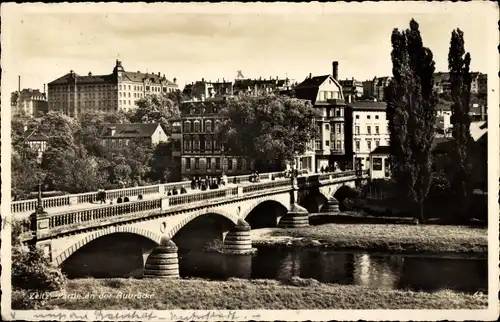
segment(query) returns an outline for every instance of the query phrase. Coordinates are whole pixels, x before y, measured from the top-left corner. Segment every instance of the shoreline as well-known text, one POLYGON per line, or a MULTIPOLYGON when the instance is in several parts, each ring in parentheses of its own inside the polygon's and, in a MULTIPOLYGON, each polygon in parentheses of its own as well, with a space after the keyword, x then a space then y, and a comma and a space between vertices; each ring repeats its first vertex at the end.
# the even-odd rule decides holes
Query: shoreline
MULTIPOLYGON (((273 280, 246 280, 233 278, 226 281, 213 281, 198 279, 89 279, 69 280, 64 290, 64 295, 58 298, 38 302, 40 309, 96 310, 101 309, 115 310, 124 309, 157 310, 188 309, 211 310, 215 309, 234 310, 259 309, 417 309, 483 309, 487 307, 487 295, 483 294, 478 295, 448 290, 442 290, 431 293, 406 290, 369 288, 365 286, 320 283, 316 280, 295 278, 283 281, 273 280)), ((20 299, 27 294, 13 291, 13 308, 16 299, 20 299)))
POLYGON ((311 249, 347 251, 363 251, 373 253, 396 253, 412 255, 417 255, 421 254, 438 256, 467 255, 487 258, 488 246, 487 229, 460 226, 412 225, 350 224, 326 224, 301 228, 288 229, 280 228, 268 228, 251 230, 252 245, 259 247, 311 249))

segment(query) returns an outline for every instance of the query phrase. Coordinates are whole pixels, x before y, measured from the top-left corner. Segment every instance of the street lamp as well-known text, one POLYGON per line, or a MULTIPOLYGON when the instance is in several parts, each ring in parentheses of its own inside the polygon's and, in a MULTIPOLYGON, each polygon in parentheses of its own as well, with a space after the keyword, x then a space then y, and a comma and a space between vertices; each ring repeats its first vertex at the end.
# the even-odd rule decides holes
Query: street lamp
POLYGON ((223 177, 225 173, 224 168, 225 161, 224 150, 224 145, 225 144, 221 143, 221 154, 222 170, 222 175, 223 177))

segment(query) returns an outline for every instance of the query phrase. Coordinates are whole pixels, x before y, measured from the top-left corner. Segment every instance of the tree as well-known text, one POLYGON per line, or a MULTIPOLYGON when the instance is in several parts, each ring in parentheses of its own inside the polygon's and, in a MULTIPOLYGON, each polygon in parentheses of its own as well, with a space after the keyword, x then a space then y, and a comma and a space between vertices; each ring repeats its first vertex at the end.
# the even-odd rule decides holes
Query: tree
POLYGON ((471 141, 470 128, 470 118, 469 114, 471 93, 471 77, 469 69, 471 59, 470 54, 465 52, 463 32, 458 28, 452 32, 448 57, 448 63, 450 75, 451 94, 452 104, 451 108, 452 116, 451 116, 453 143, 453 166, 455 170, 453 174, 452 185, 454 193, 457 197, 457 205, 462 218, 463 218, 467 211, 467 202, 471 192, 471 187, 467 182, 471 172, 471 165, 467 153, 471 141))
POLYGON ((24 145, 12 150, 11 162, 12 166, 12 180, 11 184, 12 194, 16 200, 24 199, 28 197, 31 192, 35 190, 35 188, 38 184, 42 183, 45 177, 45 173, 40 167, 37 161, 37 153, 31 149, 28 145, 24 145))
POLYGON ((160 123, 167 135, 171 133, 171 128, 170 119, 180 115, 179 105, 176 104, 165 95, 147 95, 147 96, 136 101, 138 108, 133 111, 130 116, 130 121, 134 123, 160 123))
POLYGON ((53 185, 58 189, 71 193, 78 193, 98 190, 104 185, 109 175, 99 166, 98 159, 88 154, 84 147, 80 145, 71 149, 59 150, 55 154, 58 158, 51 158, 50 163, 46 165, 51 169, 52 179, 53 185))
POLYGON ((290 162, 299 154, 303 154, 306 150, 308 145, 315 136, 314 118, 318 116, 309 101, 282 96, 269 95, 260 97, 244 96, 237 99, 226 101, 220 112, 223 120, 217 135, 219 140, 224 140, 232 154, 247 156, 255 161, 259 161, 265 164, 274 164, 278 161, 286 161, 290 162))
POLYGON ((388 103, 387 112, 389 121, 391 157, 393 178, 396 182, 403 197, 418 209, 420 220, 424 222, 424 201, 428 193, 432 180, 432 161, 431 149, 435 131, 437 97, 433 90, 433 75, 435 68, 431 50, 423 46, 418 23, 412 19, 410 23, 410 28, 405 31, 394 30, 391 37, 392 47, 393 78, 386 92, 388 96, 388 103))

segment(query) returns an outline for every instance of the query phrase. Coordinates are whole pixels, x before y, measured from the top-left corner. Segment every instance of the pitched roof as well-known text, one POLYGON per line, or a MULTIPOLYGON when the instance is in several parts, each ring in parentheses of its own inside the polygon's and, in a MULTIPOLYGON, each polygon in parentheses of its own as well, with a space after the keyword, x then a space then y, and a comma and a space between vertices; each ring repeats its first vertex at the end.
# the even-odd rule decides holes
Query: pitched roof
POLYGON ((378 110, 382 111, 386 110, 387 106, 386 102, 373 101, 367 100, 362 100, 351 103, 349 103, 346 105, 350 107, 354 110, 378 110))
POLYGON ((317 76, 309 78, 309 77, 295 87, 295 94, 297 98, 310 100, 314 105, 316 100, 319 88, 331 75, 324 75, 322 76, 317 76))
POLYGON ((108 75, 95 75, 81 76, 75 73, 68 73, 63 76, 47 84, 54 85, 66 84, 72 82, 75 78, 77 83, 82 84, 102 84, 117 83, 117 76, 112 74, 108 75))
POLYGON ((41 133, 39 133, 38 128, 33 130, 26 136, 26 140, 29 141, 47 141, 48 139, 48 138, 45 134, 41 133))
POLYGON ((162 126, 158 123, 116 123, 112 124, 104 124, 104 130, 101 135, 101 138, 140 138, 151 137, 158 127, 158 126, 162 126), (111 135, 110 130, 113 126, 115 129, 114 135, 111 135))
MULTIPOLYGON (((444 103, 442 102, 436 105, 436 110, 439 111, 451 111, 451 102, 444 103)), ((469 112, 470 114, 479 115, 481 114, 481 108, 478 104, 478 106, 471 105, 469 109, 469 112)))
POLYGON ((161 84, 162 81, 167 83, 165 84, 170 85, 177 85, 167 79, 166 79, 165 75, 161 76, 161 75, 151 73, 131 72, 124 71, 122 75, 122 79, 125 79, 134 82, 142 82, 146 79, 147 79, 152 82, 150 83, 157 84, 161 84))

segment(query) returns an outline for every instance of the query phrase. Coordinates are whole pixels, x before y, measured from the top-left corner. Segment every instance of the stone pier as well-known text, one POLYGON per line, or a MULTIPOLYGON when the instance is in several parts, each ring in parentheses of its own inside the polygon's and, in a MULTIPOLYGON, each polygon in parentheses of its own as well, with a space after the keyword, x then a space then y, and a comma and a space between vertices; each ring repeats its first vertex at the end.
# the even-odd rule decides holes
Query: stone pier
POLYGON ((144 278, 179 278, 178 249, 173 241, 165 237, 163 237, 160 242, 160 245, 153 250, 149 256, 146 261, 144 272, 144 278))
POLYGON ((224 253, 231 254, 248 254, 253 252, 251 238, 250 234, 251 228, 249 224, 244 220, 240 219, 233 229, 228 232, 224 240, 224 253))

